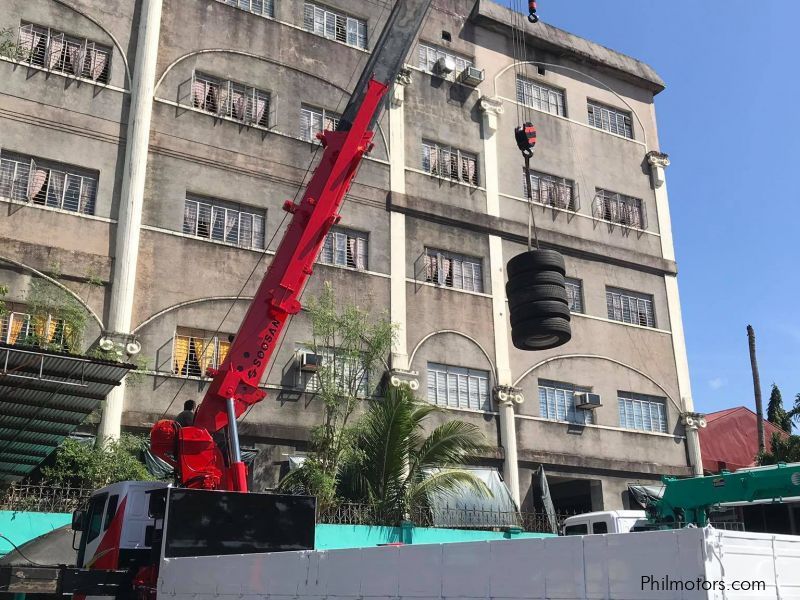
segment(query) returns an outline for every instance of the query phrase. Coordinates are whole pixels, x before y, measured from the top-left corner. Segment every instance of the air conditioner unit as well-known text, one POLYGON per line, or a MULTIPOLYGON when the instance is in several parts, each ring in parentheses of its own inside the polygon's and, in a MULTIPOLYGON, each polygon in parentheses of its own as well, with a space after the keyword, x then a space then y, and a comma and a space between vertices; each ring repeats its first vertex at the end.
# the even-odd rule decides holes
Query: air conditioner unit
POLYGON ((300 353, 300 371, 317 371, 322 364, 323 360, 323 356, 309 352, 300 353))
POLYGON ((476 86, 484 81, 484 71, 473 66, 469 66, 460 73, 459 78, 462 83, 471 86, 476 86))
POLYGON ((456 68, 455 61, 452 57, 448 56, 441 56, 436 62, 434 66, 434 71, 438 74, 445 76, 453 72, 456 68))
POLYGON ((587 410, 594 409, 602 406, 600 394, 585 392, 574 394, 575 404, 576 408, 587 410))

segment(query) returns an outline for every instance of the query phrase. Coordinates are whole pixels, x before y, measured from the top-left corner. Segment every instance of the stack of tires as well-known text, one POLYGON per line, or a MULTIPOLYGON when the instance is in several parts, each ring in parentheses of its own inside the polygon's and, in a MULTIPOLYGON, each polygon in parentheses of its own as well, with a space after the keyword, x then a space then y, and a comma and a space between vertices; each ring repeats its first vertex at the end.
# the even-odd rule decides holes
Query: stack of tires
POLYGON ((506 287, 507 296, 509 301, 512 332, 512 341, 515 347, 524 350, 545 350, 563 345, 571 339, 570 313, 565 282, 565 266, 563 258, 558 252, 551 250, 533 250, 513 257, 507 264, 508 280, 506 287))

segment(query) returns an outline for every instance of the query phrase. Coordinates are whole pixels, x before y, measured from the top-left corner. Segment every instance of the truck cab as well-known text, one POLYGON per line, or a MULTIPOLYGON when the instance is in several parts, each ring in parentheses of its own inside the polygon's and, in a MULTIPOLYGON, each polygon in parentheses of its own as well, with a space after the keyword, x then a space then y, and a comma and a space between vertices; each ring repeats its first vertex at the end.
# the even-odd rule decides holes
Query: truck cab
POLYGON ((615 510, 613 511, 601 511, 582 514, 566 518, 564 522, 563 535, 585 535, 615 533, 626 533, 634 531, 643 531, 649 529, 648 522, 645 511, 635 510, 615 510))

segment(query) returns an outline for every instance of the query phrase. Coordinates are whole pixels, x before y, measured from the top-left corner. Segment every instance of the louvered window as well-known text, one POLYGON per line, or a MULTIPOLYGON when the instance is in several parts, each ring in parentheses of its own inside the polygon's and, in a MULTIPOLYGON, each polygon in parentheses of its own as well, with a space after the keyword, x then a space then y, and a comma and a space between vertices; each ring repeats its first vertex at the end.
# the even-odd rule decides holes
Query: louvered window
POLYGON ((607 288, 607 302, 608 318, 616 321, 654 328, 656 325, 653 306, 653 296, 639 293, 611 288, 607 288))
POLYGON ((478 185, 477 155, 448 146, 443 146, 433 142, 423 140, 421 156, 422 170, 430 174, 443 178, 450 179, 473 185, 478 185))
POLYGON ((173 349, 172 372, 179 375, 194 377, 205 377, 207 368, 218 368, 227 355, 230 348, 229 334, 211 332, 202 330, 178 327, 173 340, 173 349))
POLYGON ((334 131, 338 126, 340 118, 339 114, 331 111, 302 104, 300 112, 300 135, 301 139, 311 142, 315 141, 317 133, 324 131, 334 131))
MULTIPOLYGON (((328 348, 317 348, 316 354, 321 357, 321 366, 315 371, 308 371, 298 368, 298 387, 309 393, 315 393, 322 390, 329 391, 335 390, 343 394, 364 398, 369 395, 369 376, 364 361, 355 356, 346 356, 343 352, 328 348)), ((310 347, 301 347, 298 351, 298 357, 305 353, 314 353, 310 347)))
POLYGON ((418 47, 418 67, 426 72, 439 75, 436 69, 436 65, 440 58, 451 59, 456 68, 452 72, 445 75, 445 78, 451 81, 455 81, 461 73, 471 66, 474 66, 474 61, 470 59, 444 50, 444 49, 431 45, 420 43, 418 47))
POLYGON ((517 101, 525 106, 561 116, 566 116, 564 95, 564 91, 550 86, 520 77, 516 78, 516 85, 517 101))
POLYGON ((620 427, 637 430, 667 433, 666 407, 665 398, 649 396, 627 392, 618 392, 618 400, 620 427))
POLYGON ((191 88, 191 106, 209 113, 241 122, 251 126, 270 127, 274 120, 271 94, 266 91, 231 81, 217 78, 202 73, 196 72, 193 76, 191 88))
POLYGON ((0 196, 16 200, 30 202, 34 204, 86 214, 94 214, 97 191, 98 178, 73 166, 47 161, 33 157, 3 152, 0 156, 0 196))
POLYGON ((633 139, 632 121, 630 112, 624 111, 594 102, 589 101, 587 106, 588 114, 588 123, 592 126, 628 138, 633 139))
POLYGON ((593 424, 593 410, 576 409, 574 396, 576 392, 589 392, 590 388, 577 387, 571 384, 546 380, 539 380, 540 417, 548 419, 578 424, 593 424))
MULTIPOLYGON (((574 211, 578 209, 577 195, 575 191, 575 184, 573 180, 532 170, 530 171, 531 191, 533 201, 549 206, 574 211)), ((527 190, 525 186, 525 172, 523 168, 523 196, 527 197, 527 190)))
POLYGON ((565 283, 570 311, 576 313, 584 313, 582 282, 580 279, 566 278, 565 283))
POLYGON ((475 292, 483 292, 482 260, 480 259, 434 249, 426 248, 424 256, 425 281, 439 285, 475 292))
POLYGON ((63 319, 59 319, 51 315, 35 319, 26 311, 26 306, 6 303, 6 312, 0 316, 0 341, 12 345, 35 346, 65 350, 69 350, 67 343, 68 326, 63 319))
POLYGON ((327 235, 319 257, 319 262, 326 264, 336 265, 365 271, 368 267, 368 234, 352 230, 340 228, 334 228, 327 235))
POLYGON ((274 17, 274 0, 218 0, 218 1, 255 14, 266 17, 274 17))
POLYGON ((304 28, 312 33, 362 49, 367 49, 367 29, 366 22, 360 19, 336 12, 328 8, 307 2, 304 5, 304 28))
POLYGON ((23 62, 53 71, 88 79, 100 83, 105 83, 109 81, 111 61, 111 48, 88 39, 70 36, 54 29, 34 24, 22 24, 19 29, 17 54, 23 62))
POLYGON ((183 229, 184 233, 202 238, 210 239, 247 248, 264 249, 264 215, 235 206, 230 206, 219 201, 194 197, 188 197, 185 201, 183 229))
POLYGON ((607 221, 640 229, 646 229, 647 225, 643 202, 639 199, 604 189, 596 188, 594 215, 607 221))
POLYGON ((458 408, 487 411, 491 409, 489 398, 489 373, 485 371, 447 365, 434 363, 428 363, 427 370, 427 379, 428 401, 438 406, 449 408, 458 408))

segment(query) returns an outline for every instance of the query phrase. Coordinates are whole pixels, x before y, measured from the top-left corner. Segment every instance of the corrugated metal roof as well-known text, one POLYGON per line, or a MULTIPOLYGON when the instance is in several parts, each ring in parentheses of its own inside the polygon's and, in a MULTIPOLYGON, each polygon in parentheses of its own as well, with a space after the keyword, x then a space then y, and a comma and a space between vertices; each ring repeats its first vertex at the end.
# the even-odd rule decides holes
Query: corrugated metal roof
POLYGON ((88 415, 99 407, 101 402, 134 365, 94 359, 57 352, 18 347, 0 343, 0 481, 19 480, 34 470, 88 415))

